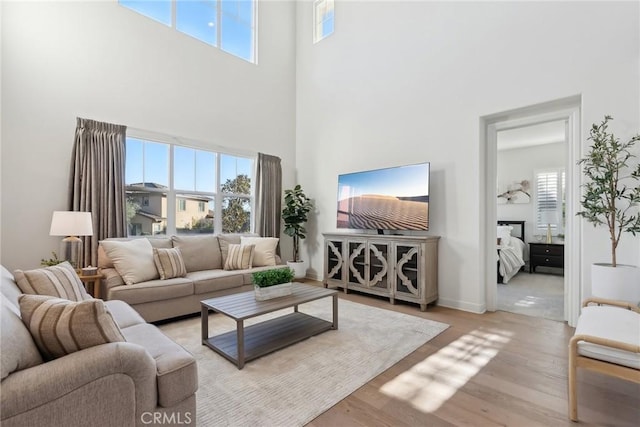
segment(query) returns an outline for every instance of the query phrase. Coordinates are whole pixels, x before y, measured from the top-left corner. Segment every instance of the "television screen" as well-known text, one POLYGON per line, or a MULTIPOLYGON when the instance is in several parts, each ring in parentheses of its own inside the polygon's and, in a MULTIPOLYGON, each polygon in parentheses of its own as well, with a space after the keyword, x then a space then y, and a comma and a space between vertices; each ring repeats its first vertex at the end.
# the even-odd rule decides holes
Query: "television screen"
POLYGON ((417 164, 338 175, 338 195, 337 228, 362 229, 393 230, 428 230, 429 190, 429 175, 430 163, 417 164))

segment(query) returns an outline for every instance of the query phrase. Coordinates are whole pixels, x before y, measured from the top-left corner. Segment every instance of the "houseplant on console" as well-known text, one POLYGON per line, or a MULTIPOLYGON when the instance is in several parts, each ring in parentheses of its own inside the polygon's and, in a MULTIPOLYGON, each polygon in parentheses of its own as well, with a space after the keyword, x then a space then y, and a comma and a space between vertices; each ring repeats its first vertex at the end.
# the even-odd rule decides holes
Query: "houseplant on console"
POLYGON ((307 222, 308 214, 312 208, 311 200, 304 193, 300 185, 296 185, 293 189, 285 190, 285 207, 282 211, 282 215, 285 227, 283 232, 293 238, 293 260, 287 261, 287 265, 294 271, 294 278, 304 278, 306 275, 305 263, 299 259, 299 243, 300 239, 304 239, 306 231, 303 224, 307 222))
POLYGON ((589 179, 583 186, 585 190, 580 203, 583 210, 577 213, 595 226, 604 225, 608 227, 611 247, 611 263, 597 263, 592 265, 592 295, 601 297, 638 303, 640 299, 640 269, 635 266, 618 264, 616 251, 623 233, 630 233, 635 236, 640 230, 640 215, 637 208, 640 203, 640 167, 631 151, 635 143, 640 140, 640 135, 633 136, 626 142, 622 142, 608 131, 608 122, 613 118, 606 115, 601 124, 593 124, 588 139, 593 141, 590 150, 580 162, 584 175, 589 179))
POLYGON ((254 286, 255 300, 262 301, 292 294, 292 281, 294 277, 293 271, 289 268, 279 268, 277 269, 266 270, 252 273, 252 279, 254 286))

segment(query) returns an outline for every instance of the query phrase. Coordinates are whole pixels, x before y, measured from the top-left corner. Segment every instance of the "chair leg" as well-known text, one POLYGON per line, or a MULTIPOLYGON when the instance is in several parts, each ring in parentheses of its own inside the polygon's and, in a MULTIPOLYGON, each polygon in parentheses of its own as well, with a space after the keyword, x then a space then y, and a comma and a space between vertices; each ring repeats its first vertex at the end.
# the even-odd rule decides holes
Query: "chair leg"
POLYGON ((577 404, 576 374, 577 344, 578 343, 571 340, 569 347, 568 379, 568 394, 569 416, 570 420, 574 421, 578 421, 577 404))

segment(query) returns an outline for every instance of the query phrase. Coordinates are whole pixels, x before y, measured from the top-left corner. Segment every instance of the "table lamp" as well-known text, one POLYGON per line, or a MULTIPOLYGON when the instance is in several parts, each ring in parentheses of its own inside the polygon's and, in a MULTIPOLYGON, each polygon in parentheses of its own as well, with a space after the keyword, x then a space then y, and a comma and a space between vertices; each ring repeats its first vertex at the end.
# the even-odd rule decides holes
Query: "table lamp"
POLYGON ((552 243, 552 239, 551 224, 557 225, 559 221, 559 216, 556 210, 552 211, 542 211, 540 214, 540 223, 547 224, 547 228, 546 243, 552 243))
POLYGON ((52 218, 50 232, 50 236, 66 236, 62 239, 61 246, 62 259, 67 260, 78 270, 82 268, 83 257, 82 256, 82 241, 78 236, 93 236, 93 230, 91 212, 63 211, 54 211, 52 218))

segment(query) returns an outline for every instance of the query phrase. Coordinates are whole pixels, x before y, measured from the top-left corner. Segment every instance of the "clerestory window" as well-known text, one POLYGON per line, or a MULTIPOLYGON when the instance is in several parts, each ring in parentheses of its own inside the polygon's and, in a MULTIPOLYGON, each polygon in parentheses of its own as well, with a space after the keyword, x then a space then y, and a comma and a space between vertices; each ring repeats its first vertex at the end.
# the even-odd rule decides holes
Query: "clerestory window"
POLYGON ((313 34, 314 44, 334 33, 334 0, 315 0, 313 10, 314 14, 313 19, 314 29, 313 34))
POLYGON ((253 63, 256 63, 256 0, 119 0, 119 4, 125 7, 150 18, 210 45, 253 63))

